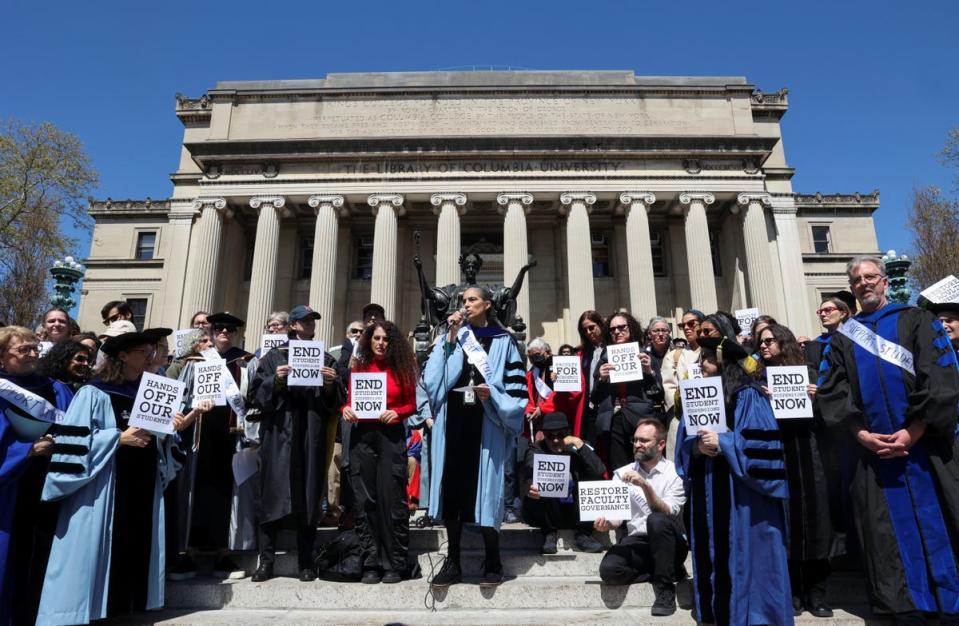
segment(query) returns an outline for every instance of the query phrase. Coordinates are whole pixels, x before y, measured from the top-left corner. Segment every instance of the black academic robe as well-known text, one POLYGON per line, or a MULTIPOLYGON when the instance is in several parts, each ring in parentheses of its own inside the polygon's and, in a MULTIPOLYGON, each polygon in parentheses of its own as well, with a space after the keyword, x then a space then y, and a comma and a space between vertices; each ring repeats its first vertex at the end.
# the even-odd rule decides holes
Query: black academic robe
MULTIPOLYGON (((285 346, 272 349, 260 361, 249 392, 254 404, 261 410, 259 459, 262 490, 259 523, 275 521, 295 513, 301 524, 316 524, 324 485, 326 465, 325 442, 325 428, 329 417, 338 413, 345 400, 345 391, 341 381, 319 387, 287 387, 285 380, 276 379, 276 368, 288 362, 288 350, 285 346)), ((327 352, 324 365, 335 368, 336 362, 327 352)))
POLYGON ((880 358, 837 331, 824 355, 827 367, 818 394, 824 418, 850 433, 861 429, 889 435, 920 419, 928 426, 923 436, 909 451, 908 456, 885 460, 858 444, 851 487, 851 499, 871 596, 879 606, 893 612, 924 611, 959 614, 959 457, 955 439, 959 385, 956 356, 941 325, 929 312, 913 307, 889 304, 875 312, 858 314, 855 319, 883 338, 908 350, 913 358, 913 372, 880 358))

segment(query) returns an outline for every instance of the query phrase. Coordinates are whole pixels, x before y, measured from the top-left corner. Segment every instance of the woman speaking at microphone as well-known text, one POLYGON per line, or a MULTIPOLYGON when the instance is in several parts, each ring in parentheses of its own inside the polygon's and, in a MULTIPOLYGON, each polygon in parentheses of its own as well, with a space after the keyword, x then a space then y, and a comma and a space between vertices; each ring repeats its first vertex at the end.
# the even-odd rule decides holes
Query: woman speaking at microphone
POLYGON ((351 394, 342 410, 342 417, 353 424, 349 445, 351 486, 354 494, 355 528, 362 549, 363 571, 361 583, 400 583, 407 569, 409 518, 406 491, 408 471, 404 422, 416 410, 416 385, 418 369, 413 351, 393 322, 378 319, 365 329, 359 341, 357 356, 353 358, 350 370, 354 373, 386 373, 386 409, 375 419, 360 419, 351 407, 351 394))
POLYGON ((448 335, 435 345, 425 366, 423 380, 435 421, 433 432, 433 471, 430 487, 430 515, 446 523, 449 545, 445 564, 432 580, 432 586, 442 587, 461 582, 460 546, 463 523, 480 525, 486 551, 482 585, 495 586, 503 581, 498 531, 504 517, 504 467, 513 451, 510 441, 520 433, 528 398, 522 358, 513 339, 496 320, 492 310, 492 294, 489 289, 473 286, 463 292, 463 308, 448 317, 448 335))

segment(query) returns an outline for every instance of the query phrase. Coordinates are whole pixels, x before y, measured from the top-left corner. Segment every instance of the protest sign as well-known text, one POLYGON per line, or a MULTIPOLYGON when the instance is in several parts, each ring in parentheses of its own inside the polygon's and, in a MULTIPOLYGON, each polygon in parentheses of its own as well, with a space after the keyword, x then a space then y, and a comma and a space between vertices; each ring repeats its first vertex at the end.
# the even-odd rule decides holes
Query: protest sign
POLYGON ((639 358, 640 350, 637 342, 629 342, 631 343, 608 345, 607 350, 607 357, 610 364, 614 365, 615 369, 610 374, 610 383, 618 383, 639 380, 643 378, 642 366, 639 358))
POLYGON ((174 331, 174 357, 177 358, 185 356, 188 346, 185 345, 185 337, 196 329, 189 328, 187 329, 182 329, 174 331))
POLYGON ((323 381, 321 370, 324 365, 325 353, 325 346, 323 341, 295 340, 290 340, 288 362, 291 368, 287 378, 287 386, 323 386, 323 381))
POLYGON ((693 379, 698 379, 703 378, 702 370, 699 364, 693 364, 689 366, 689 373, 688 378, 693 379))
POLYGON ((553 356, 553 370, 556 374, 556 379, 553 385, 553 390, 557 392, 582 392, 582 384, 580 366, 580 358, 576 356, 553 356))
POLYGON ((215 347, 211 347, 204 350, 202 350, 200 354, 208 361, 219 360, 223 360, 219 353, 215 347))
POLYGON ((813 417, 812 403, 807 391, 808 379, 808 370, 806 366, 779 366, 767 368, 767 379, 772 408, 777 419, 806 418, 813 417))
POLYGON ((174 434, 173 419, 180 406, 186 383, 149 373, 144 373, 141 380, 128 423, 129 425, 159 433, 174 434))
POLYGON ((949 275, 921 292, 918 298, 917 303, 919 307, 927 308, 931 305, 937 304, 954 303, 959 302, 959 280, 953 275, 949 275))
POLYGON ((570 468, 570 457, 565 455, 534 454, 533 465, 533 484, 538 488, 540 497, 555 498, 567 498, 569 494, 570 468))
POLYGON ((359 419, 378 419, 381 413, 386 410, 386 373, 371 373, 353 372, 350 378, 350 390, 351 407, 359 419))
POLYGON ((686 380, 680 382, 680 392, 686 435, 695 436, 701 428, 716 432, 728 432, 726 421, 724 396, 721 376, 686 380))
POLYGON ((741 330, 741 335, 748 335, 751 333, 752 325, 759 316, 761 311, 757 308, 748 308, 748 309, 735 310, 735 316, 741 330))
POLYGON ((289 340, 286 334, 263 334, 261 337, 260 351, 261 357, 266 355, 272 348, 284 345, 289 340))
POLYGON ((629 486, 624 482, 617 480, 595 481, 579 482, 578 487, 578 493, 580 516, 581 522, 594 521, 600 517, 613 521, 628 520, 632 518, 629 490, 629 486))
POLYGON ((209 361, 197 362, 193 365, 194 378, 193 383, 193 391, 191 408, 195 408, 201 401, 210 400, 217 406, 226 406, 226 399, 223 386, 223 359, 209 361))

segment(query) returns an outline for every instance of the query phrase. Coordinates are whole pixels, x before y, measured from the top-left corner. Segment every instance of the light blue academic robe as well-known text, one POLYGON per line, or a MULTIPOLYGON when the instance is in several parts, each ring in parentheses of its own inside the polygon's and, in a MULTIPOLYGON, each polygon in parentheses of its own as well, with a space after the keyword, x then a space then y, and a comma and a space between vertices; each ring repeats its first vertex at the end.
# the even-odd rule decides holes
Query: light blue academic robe
MULTIPOLYGON (((528 395, 522 357, 512 338, 505 332, 494 337, 487 357, 491 370, 491 380, 486 381, 491 390, 489 399, 483 401, 484 415, 481 440, 480 461, 474 519, 478 525, 499 528, 505 514, 504 495, 504 470, 507 460, 512 461, 513 447, 511 442, 521 432, 528 395)), ((433 348, 424 368, 423 383, 432 406, 434 421, 432 444, 432 469, 429 498, 429 515, 436 519, 443 519, 441 491, 445 459, 447 404, 448 396, 462 372, 464 357, 462 348, 457 342, 449 355, 446 341, 440 341, 433 348)))
MULTIPOLYGON (((84 624, 106 617, 114 503, 115 465, 120 436, 109 395, 89 385, 81 388, 66 413, 63 426, 86 429, 90 432, 57 436, 57 443, 78 446, 73 452, 86 452, 74 454, 53 454, 43 493, 44 501, 63 499, 43 588, 37 626, 84 624)), ((161 608, 164 602, 165 537, 162 489, 173 478, 175 467, 171 453, 172 437, 154 437, 154 445, 159 445, 158 468, 154 494, 152 547, 149 571, 148 609, 161 608)))

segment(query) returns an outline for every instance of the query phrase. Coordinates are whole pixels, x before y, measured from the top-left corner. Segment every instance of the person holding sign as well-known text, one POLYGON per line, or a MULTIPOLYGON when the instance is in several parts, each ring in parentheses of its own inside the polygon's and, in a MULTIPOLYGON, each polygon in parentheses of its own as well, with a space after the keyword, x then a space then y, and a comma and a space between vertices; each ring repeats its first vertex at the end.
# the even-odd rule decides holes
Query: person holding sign
POLYGON ((531 425, 530 430, 540 425, 544 415, 556 411, 563 413, 575 424, 573 432, 578 434, 580 430, 583 394, 582 393, 583 383, 581 371, 577 364, 576 371, 579 375, 573 378, 578 379, 580 391, 554 391, 557 374, 550 346, 544 339, 538 338, 531 341, 527 347, 527 355, 532 365, 526 374, 529 402, 526 409, 526 416, 531 425))
POLYGON ((503 581, 498 532, 504 513, 504 466, 515 454, 512 441, 522 430, 524 411, 528 401, 522 358, 516 343, 491 312, 494 294, 488 289, 472 285, 463 292, 463 308, 447 318, 449 333, 435 344, 427 361, 422 378, 434 419, 429 511, 431 517, 445 520, 449 541, 448 555, 441 569, 432 580, 432 586, 442 587, 461 582, 460 549, 463 523, 480 525, 486 552, 484 578, 481 584, 495 586, 503 581))
MULTIPOLYGON (((581 481, 593 481, 602 480, 606 468, 591 447, 572 434, 567 416, 561 412, 550 412, 542 418, 543 441, 531 442, 525 457, 522 478, 523 489, 522 519, 528 525, 540 528, 543 539, 541 554, 557 554, 557 530, 575 529, 574 544, 577 550, 592 553, 602 552, 603 547, 592 535, 592 524, 579 522, 579 511, 576 498, 576 485, 581 481), (549 475, 551 466, 548 459, 556 456, 566 457, 568 470, 564 472, 560 482, 568 493, 563 497, 554 497, 535 482, 534 476, 541 472, 549 475)), ((551 486, 558 484, 554 479, 551 486)))
MULTIPOLYGON (((142 377, 153 361, 156 335, 131 331, 105 340, 101 350, 106 357, 91 383, 80 389, 63 418, 43 492, 43 500, 61 502, 55 539, 44 584, 37 624, 74 624, 149 609, 163 606, 163 573, 161 565, 165 539, 160 529, 163 514, 163 490, 176 471, 172 456, 173 436, 156 437, 148 431, 128 425, 142 377)), ((186 418, 181 413, 174 417, 174 428, 181 428, 186 418)))
POLYGON ((899 624, 926 624, 926 613, 937 613, 941 623, 959 624, 959 590, 956 583, 959 523, 959 449, 955 440, 959 386, 956 356, 946 332, 931 312, 886 301, 888 281, 883 260, 872 257, 856 257, 846 266, 851 289, 862 311, 839 327, 830 342, 817 394, 825 421, 853 440, 855 461, 851 479, 851 498, 871 597, 878 607, 892 612, 899 624))
MULTIPOLYGON (((808 405, 810 418, 779 419, 778 423, 782 437, 789 493, 789 565, 794 613, 799 616, 804 608, 817 617, 831 617, 833 613, 826 600, 826 584, 830 571, 829 560, 834 554, 834 533, 830 511, 829 486, 819 442, 824 436, 824 426, 819 418, 813 419, 812 399, 815 393, 815 385, 809 383, 798 390, 808 405)), ((776 372, 781 366, 794 366, 807 367, 804 355, 793 333, 786 327, 774 323, 766 326, 757 337, 766 380, 764 390, 776 402, 775 393, 770 394, 771 389, 786 387, 791 375, 776 372)), ((808 368, 810 377, 814 375, 812 368, 808 368)))
MULTIPOLYGON (((322 385, 308 386, 291 386, 287 384, 291 370, 288 346, 272 348, 260 361, 249 391, 253 404, 261 411, 259 452, 261 497, 258 523, 259 563, 252 580, 260 583, 273 577, 277 533, 287 523, 296 527, 299 580, 307 583, 316 579, 312 558, 326 469, 326 429, 332 417, 338 414, 345 397, 345 391, 336 371, 334 358, 328 353, 323 353, 322 385)), ((298 305, 289 312, 290 338, 305 341, 314 339, 316 321, 321 316, 307 305, 298 305)))
POLYGON ((50 550, 54 538, 60 505, 56 502, 41 502, 41 494, 55 444, 51 424, 43 422, 36 423, 36 432, 28 432, 15 420, 25 411, 19 396, 29 394, 62 411, 67 409, 74 394, 69 386, 37 372, 39 351, 33 330, 18 326, 0 327, 0 380, 12 387, 12 395, 0 397, 0 533, 0 624, 31 624, 35 621, 50 550))
MULTIPOLYGON (((675 581, 686 577, 683 563, 688 552, 682 521, 680 515, 686 498, 682 482, 672 462, 664 458, 667 430, 660 420, 646 418, 640 421, 633 435, 634 463, 614 470, 615 477, 629 485, 631 519, 625 522, 628 534, 608 550, 600 565, 600 576, 606 584, 629 585, 647 577, 651 578, 655 594, 652 616, 666 616, 676 612, 675 581)), ((594 523, 596 530, 607 533, 622 522, 615 524, 604 518, 598 518, 594 523)))
POLYGON ((694 377, 694 372, 698 371, 699 355, 698 338, 701 324, 705 317, 703 313, 695 309, 689 309, 682 315, 679 325, 685 339, 685 346, 675 347, 664 357, 660 371, 664 395, 665 417, 668 429, 666 456, 673 460, 677 429, 681 428, 680 419, 674 419, 679 411, 679 385, 683 381, 694 377))
POLYGON ((607 468, 612 469, 628 464, 632 458, 632 434, 640 420, 647 417, 655 417, 665 422, 664 415, 656 413, 656 406, 663 401, 663 391, 659 377, 652 369, 652 359, 648 353, 639 351, 637 343, 642 341, 643 333, 639 322, 630 313, 620 312, 609 316, 606 325, 606 342, 592 389, 592 398, 598 407, 596 426, 598 448, 607 461, 607 468), (637 346, 635 361, 617 364, 610 362, 609 354, 612 346, 632 344, 637 346), (617 371, 625 365, 631 366, 637 376, 626 382, 610 382, 617 371))
POLYGON ((409 514, 407 499, 406 480, 408 463, 406 450, 405 421, 416 411, 416 387, 418 368, 413 350, 394 323, 376 319, 363 333, 359 340, 359 348, 352 367, 353 380, 358 386, 361 382, 378 383, 382 381, 361 381, 357 375, 367 373, 385 373, 385 407, 374 419, 360 419, 354 409, 356 400, 352 387, 346 404, 342 408, 342 417, 352 424, 349 445, 350 480, 354 497, 355 527, 362 551, 362 583, 399 583, 408 573, 409 514))
POLYGON ((721 377, 727 432, 718 433, 704 428, 696 434, 687 434, 677 447, 676 469, 688 484, 690 524, 687 529, 693 555, 695 600, 693 614, 696 621, 720 624, 794 624, 786 551, 788 488, 780 433, 773 412, 754 375, 748 374, 739 363, 749 355, 734 337, 700 337, 701 369, 705 377, 721 377))
POLYGON ((586 310, 580 316, 577 323, 577 328, 581 342, 578 348, 578 353, 581 360, 581 368, 585 385, 583 389, 583 404, 578 435, 593 446, 597 444, 595 427, 597 410, 597 406, 592 397, 592 388, 597 376, 600 360, 603 350, 605 331, 605 321, 599 312, 592 310, 586 310))

